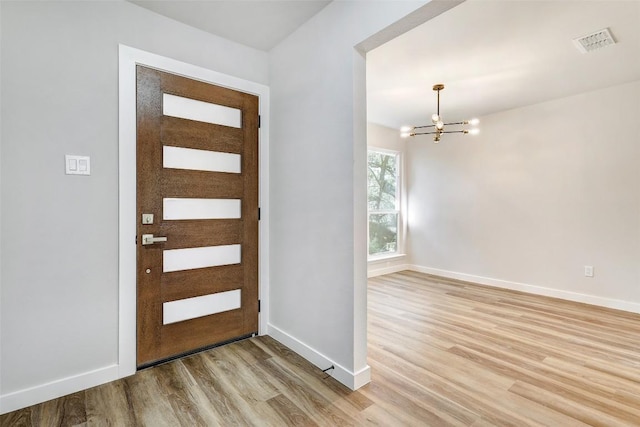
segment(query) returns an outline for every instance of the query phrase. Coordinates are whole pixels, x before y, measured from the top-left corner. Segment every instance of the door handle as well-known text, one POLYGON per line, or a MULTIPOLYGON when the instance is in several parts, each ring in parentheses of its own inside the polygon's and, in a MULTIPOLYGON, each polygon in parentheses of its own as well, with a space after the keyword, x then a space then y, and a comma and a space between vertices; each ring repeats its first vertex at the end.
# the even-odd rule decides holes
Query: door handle
POLYGON ((156 237, 155 238, 153 234, 143 234, 142 237, 142 245, 147 245, 156 243, 161 242, 165 242, 167 241, 167 237, 156 237))

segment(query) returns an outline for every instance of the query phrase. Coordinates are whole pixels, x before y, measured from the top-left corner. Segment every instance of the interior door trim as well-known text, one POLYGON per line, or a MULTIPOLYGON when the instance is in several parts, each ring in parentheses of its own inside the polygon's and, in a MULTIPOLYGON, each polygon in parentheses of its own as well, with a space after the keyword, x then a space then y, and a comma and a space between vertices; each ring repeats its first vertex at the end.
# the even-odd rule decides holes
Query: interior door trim
POLYGON ((259 327, 259 334, 266 334, 269 316, 268 306, 269 286, 269 196, 268 192, 269 186, 269 90, 268 86, 172 59, 120 44, 119 49, 119 188, 119 241, 118 340, 118 379, 136 373, 136 247, 135 243, 136 229, 136 65, 141 65, 255 95, 259 97, 259 110, 261 118, 259 133, 259 202, 261 213, 259 225, 259 295, 261 310, 258 315, 259 327))

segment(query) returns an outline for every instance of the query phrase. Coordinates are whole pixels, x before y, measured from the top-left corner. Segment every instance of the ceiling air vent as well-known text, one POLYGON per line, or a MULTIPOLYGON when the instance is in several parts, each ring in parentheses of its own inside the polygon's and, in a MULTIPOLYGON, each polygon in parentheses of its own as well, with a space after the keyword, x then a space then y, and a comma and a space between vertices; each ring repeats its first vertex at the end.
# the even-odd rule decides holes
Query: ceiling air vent
POLYGON ((604 28, 606 29, 599 30, 593 33, 577 38, 573 40, 577 48, 583 53, 588 53, 599 49, 616 43, 611 34, 608 28, 604 28))

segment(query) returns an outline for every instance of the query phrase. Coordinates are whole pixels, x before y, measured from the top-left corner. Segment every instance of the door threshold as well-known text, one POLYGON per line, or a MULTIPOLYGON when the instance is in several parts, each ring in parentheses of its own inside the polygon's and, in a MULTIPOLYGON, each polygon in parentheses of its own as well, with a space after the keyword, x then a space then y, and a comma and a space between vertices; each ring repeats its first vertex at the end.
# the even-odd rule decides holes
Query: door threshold
POLYGON ((236 342, 251 338, 258 335, 258 332, 253 332, 255 333, 248 334, 207 346, 203 347, 187 352, 176 355, 170 357, 147 363, 137 366, 137 372, 153 367, 171 362, 175 360, 190 356, 199 353, 215 348, 219 347, 236 342))

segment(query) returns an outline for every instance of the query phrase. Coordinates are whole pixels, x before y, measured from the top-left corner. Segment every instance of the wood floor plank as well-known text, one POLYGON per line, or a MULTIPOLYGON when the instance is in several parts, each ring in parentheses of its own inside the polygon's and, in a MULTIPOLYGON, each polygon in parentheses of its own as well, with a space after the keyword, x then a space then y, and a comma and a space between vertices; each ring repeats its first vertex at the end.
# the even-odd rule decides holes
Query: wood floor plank
POLYGON ((537 402, 554 410, 565 414, 588 425, 595 426, 637 426, 638 419, 630 421, 624 421, 601 412, 595 409, 582 405, 564 397, 532 385, 518 381, 514 385, 510 391, 532 401, 537 402))
POLYGON ((419 419, 434 425, 439 424, 467 426, 473 423, 479 416, 465 407, 442 395, 433 391, 426 387, 416 382, 404 377, 397 376, 396 373, 384 368, 379 368, 374 376, 374 381, 379 380, 388 386, 387 388, 394 391, 406 401, 399 406, 419 419))
POLYGON ((226 346, 221 348, 214 354, 209 354, 209 360, 215 363, 215 370, 212 370, 213 373, 219 372, 217 376, 223 380, 239 394, 249 403, 258 402, 265 402, 281 393, 273 385, 260 375, 255 363, 250 365, 243 361, 235 350, 233 346, 226 346))
POLYGON ((302 410, 294 404, 294 403, 284 396, 279 394, 268 400, 268 404, 280 415, 286 425, 297 426, 308 426, 310 427, 318 425, 302 410))
POLYGON ((497 371, 516 379, 516 380, 534 385, 547 392, 556 394, 589 408, 595 408, 604 414, 609 414, 622 420, 640 420, 640 410, 629 406, 626 402, 617 402, 614 389, 598 389, 576 379, 567 376, 558 380, 558 372, 552 370, 541 372, 535 367, 523 367, 471 349, 455 346, 450 352, 460 355, 489 369, 497 371))
MULTIPOLYGON (((476 366, 469 364, 464 358, 453 355, 449 352, 431 348, 414 342, 408 342, 401 344, 397 344, 387 341, 382 343, 375 338, 370 338, 370 353, 373 358, 395 356, 396 360, 401 360, 411 371, 424 370, 438 375, 452 378, 455 383, 471 388, 483 386, 506 390, 514 384, 513 379, 488 370, 478 370, 476 366), (378 348, 372 347, 380 342, 382 354, 378 353, 378 348)), ((392 362, 386 357, 384 365, 392 362)), ((406 378, 412 378, 410 374, 406 378)))
POLYGON ((203 352, 184 359, 182 362, 188 370, 199 386, 203 390, 207 397, 210 405, 217 415, 220 423, 224 422, 228 425, 241 426, 247 424, 244 419, 235 402, 235 397, 226 395, 226 391, 223 387, 218 378, 215 377, 209 369, 210 365, 206 361, 207 352, 203 352))
POLYGON ((276 426, 281 425, 282 420, 267 402, 271 398, 279 394, 277 390, 259 376, 256 369, 245 369, 241 372, 237 371, 237 366, 223 347, 219 352, 203 354, 205 365, 210 372, 213 378, 217 378, 221 397, 232 403, 238 412, 237 417, 243 420, 244 425, 255 425, 276 426))
POLYGON ((279 358, 278 363, 290 372, 295 372, 296 376, 309 387, 317 392, 326 402, 337 410, 342 411, 348 418, 356 418, 360 412, 374 403, 357 391, 352 391, 347 388, 333 379, 327 374, 319 372, 317 368, 311 369, 299 369, 296 363, 291 363, 290 359, 286 358, 279 358))
POLYGON ((116 381, 86 390, 86 401, 87 423, 93 426, 120 426, 135 425, 132 403, 127 392, 127 388, 124 381, 116 381))
POLYGON ((177 361, 174 363, 164 364, 157 367, 154 371, 158 380, 158 383, 164 394, 168 397, 174 413, 180 421, 181 425, 187 426, 206 425, 213 425, 220 421, 208 403, 206 396, 196 385, 195 381, 189 372, 181 361, 177 361))
POLYGON ((347 426, 354 424, 348 415, 335 407, 331 408, 331 403, 327 400, 315 390, 308 386, 291 370, 285 364, 279 363, 279 359, 270 359, 260 364, 270 375, 272 379, 284 396, 309 415, 316 415, 312 418, 320 425, 337 426, 347 426))
POLYGON ((431 413, 426 412, 423 408, 419 408, 419 411, 414 411, 416 408, 408 398, 395 390, 384 386, 379 382, 374 381, 362 388, 363 393, 370 399, 375 402, 375 406, 380 408, 387 413, 392 414, 396 419, 397 425, 415 426, 434 425, 441 425, 444 423, 438 417, 431 413), (438 424, 433 424, 436 419, 438 424), (398 412, 398 408, 404 409, 398 412))
POLYGON ((86 422, 85 395, 84 391, 65 396, 61 398, 48 401, 36 406, 32 412, 31 416, 33 425, 70 426, 76 426, 86 422))
MULTIPOLYGON (((614 390, 618 393, 623 392, 636 397, 637 401, 630 404, 640 408, 640 389, 638 385, 640 378, 635 380, 631 380, 594 369, 578 364, 571 363, 564 360, 548 357, 542 362, 546 365, 552 366, 563 372, 573 376, 583 378, 586 384, 592 387, 596 387, 605 388, 609 390, 614 390)), ((640 371, 636 374, 640 375, 640 371)))
MULTIPOLYGON (((472 377, 468 378, 459 378, 443 372, 433 372, 414 365, 397 355, 380 353, 374 348, 371 352, 371 358, 380 362, 372 364, 372 369, 390 369, 394 374, 406 379, 411 379, 441 396, 459 404, 470 411, 479 414, 497 425, 514 426, 522 425, 525 420, 516 413, 512 413, 508 409, 502 408, 502 401, 497 401, 492 397, 499 393, 500 389, 486 385, 481 382, 475 382, 472 377)), ((378 390, 379 385, 374 382, 370 385, 375 385, 374 390, 378 390)), ((389 387, 382 387, 384 393, 388 392, 389 387)))
POLYGON ((298 376, 304 377, 305 381, 312 381, 311 378, 317 380, 321 378, 321 384, 314 380, 311 384, 330 401, 336 398, 346 401, 349 406, 361 411, 373 404, 368 398, 358 391, 354 392, 343 385, 336 381, 330 376, 318 370, 318 368, 312 365, 302 357, 268 336, 263 336, 251 341, 252 343, 267 350, 287 366, 291 370, 296 372, 298 376))
POLYGON ((590 359, 585 362, 584 366, 587 368, 596 370, 616 376, 620 378, 623 378, 636 383, 640 383, 640 365, 635 367, 630 368, 627 366, 606 360, 602 360, 590 359))
POLYGON ((169 400, 158 383, 156 375, 157 370, 153 369, 147 369, 125 379, 125 383, 129 390, 128 395, 131 400, 131 405, 133 409, 134 425, 151 426, 180 426, 180 422, 173 411, 169 400))
POLYGON ((354 392, 271 337, 261 336, 223 346, 138 372, 134 376, 0 416, 1 427, 100 426, 152 427, 173 426, 367 426, 556 426, 640 426, 640 315, 407 271, 369 279, 368 298, 368 358, 373 382, 354 392))
POLYGON ((0 415, 0 426, 5 427, 13 426, 14 427, 27 427, 33 425, 32 418, 31 414, 32 414, 33 407, 30 407, 22 409, 2 415, 0 415))

